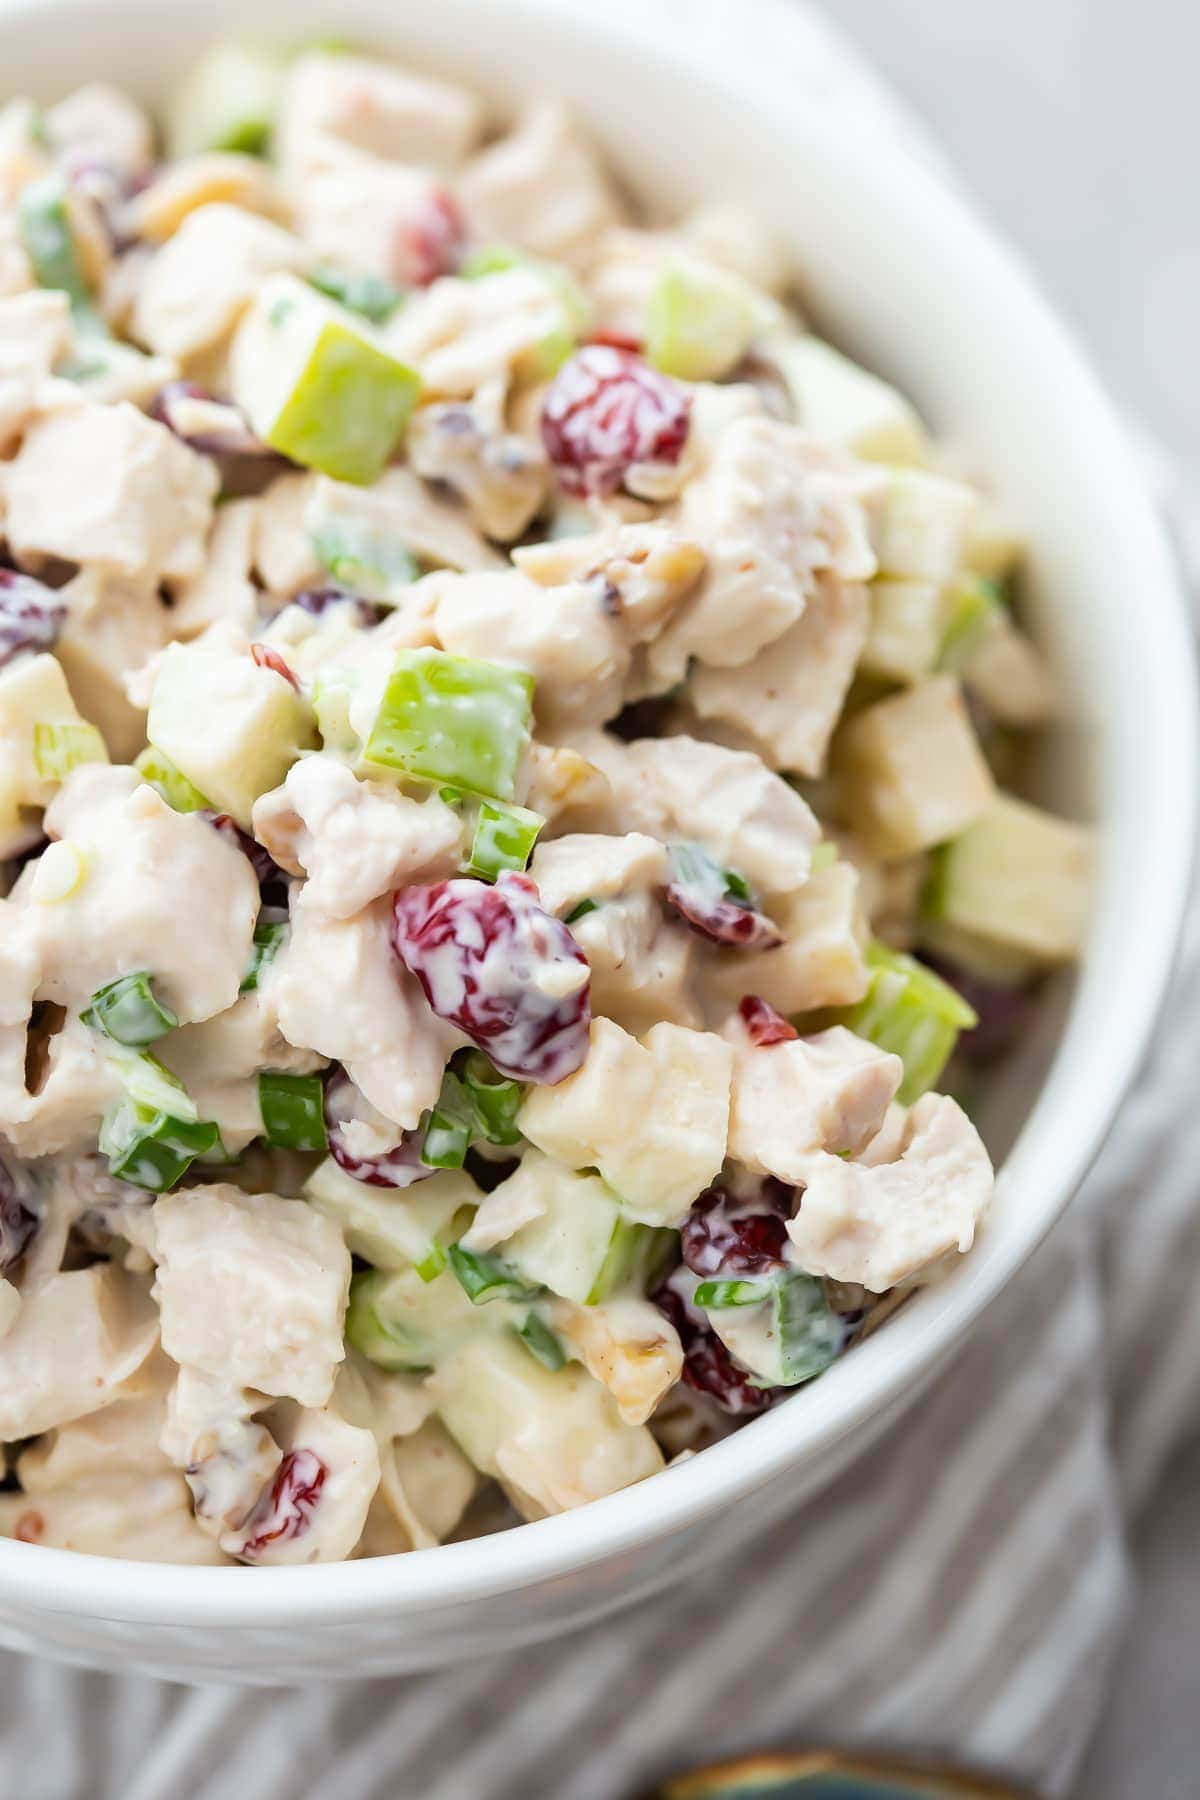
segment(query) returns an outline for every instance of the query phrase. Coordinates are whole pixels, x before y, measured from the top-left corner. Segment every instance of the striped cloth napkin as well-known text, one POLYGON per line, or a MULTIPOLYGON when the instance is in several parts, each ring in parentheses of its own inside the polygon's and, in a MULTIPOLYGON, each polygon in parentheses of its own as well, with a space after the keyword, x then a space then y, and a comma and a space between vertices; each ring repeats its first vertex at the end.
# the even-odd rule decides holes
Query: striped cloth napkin
MULTIPOLYGON (((1100 1712, 1132 1590, 1125 1535, 1191 1420, 1200 1372, 1200 1110, 1195 1106, 1192 1022, 1200 1013, 1200 902, 1198 896, 1169 1006, 1142 1077, 1086 1190, 1031 1264, 985 1316, 930 1394, 831 1489, 757 1542, 739 1545, 687 1588, 571 1639, 423 1677, 287 1690, 194 1689, 77 1671, 1 1654, 0 1791, 46 1800, 521 1800, 621 1800, 669 1770, 754 1749, 818 1742, 910 1748, 1005 1771, 1050 1797, 1067 1793, 1100 1712)), ((874 86, 817 18, 789 6, 783 30, 791 60, 828 99, 854 85, 860 117, 874 86)), ((1184 513, 1163 487, 1200 586, 1200 519, 1184 513)), ((714 25, 714 48, 729 49, 730 6, 720 2, 688 13, 714 25)), ((880 95, 875 128, 914 130, 880 95)), ((774 20, 774 51, 783 7, 755 0, 774 20)))

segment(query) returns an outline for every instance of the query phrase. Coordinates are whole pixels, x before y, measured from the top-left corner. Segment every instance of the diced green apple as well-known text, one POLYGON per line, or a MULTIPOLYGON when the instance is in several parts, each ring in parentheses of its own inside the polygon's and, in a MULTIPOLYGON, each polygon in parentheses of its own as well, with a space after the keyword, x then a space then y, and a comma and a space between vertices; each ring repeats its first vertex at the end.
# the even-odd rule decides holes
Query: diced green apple
POLYGON ((882 577, 869 584, 870 618, 868 636, 859 660, 860 672, 885 680, 913 684, 927 677, 936 665, 944 636, 944 603, 941 589, 936 582, 882 577))
POLYGON ((162 1003, 153 992, 153 976, 144 970, 121 976, 96 991, 90 1004, 81 1015, 82 1022, 99 1030, 115 1042, 136 1049, 144 1048, 178 1025, 178 1016, 162 1003))
POLYGON ((510 1308, 500 1306, 484 1320, 455 1280, 445 1277, 426 1284, 414 1268, 390 1271, 374 1270, 353 1275, 345 1327, 346 1340, 358 1352, 385 1369, 399 1372, 429 1369, 465 1337, 483 1334, 490 1347, 494 1334, 490 1327, 510 1322, 510 1308))
POLYGON ((960 1030, 971 1030, 979 1022, 974 1011, 949 984, 911 957, 875 940, 867 948, 866 959, 872 981, 864 999, 841 1013, 838 1021, 882 1050, 899 1056, 904 1064, 904 1077, 897 1096, 902 1105, 910 1105, 936 1084, 954 1048, 960 1030))
POLYGON ((402 436, 420 388, 419 375, 395 359, 364 319, 329 300, 297 276, 281 272, 264 282, 237 331, 231 351, 231 394, 263 441, 293 461, 353 484, 369 485, 381 474, 402 436))
POLYGON ((600 1177, 557 1167, 546 1159, 530 1157, 508 1180, 512 1184, 537 1180, 546 1211, 519 1230, 500 1247, 506 1264, 524 1279, 578 1304, 595 1305, 625 1286, 643 1286, 664 1259, 673 1234, 633 1222, 623 1213, 619 1198, 600 1177))
POLYGON ((512 799, 519 760, 529 740, 533 681, 526 673, 509 667, 458 657, 433 649, 398 651, 378 710, 363 749, 363 762, 508 801, 512 799))
POLYGON ((947 584, 962 567, 968 535, 979 504, 978 492, 962 483, 921 469, 895 469, 890 474, 882 506, 874 521, 873 538, 880 575, 947 584))
POLYGON ((961 674, 984 641, 1006 617, 1002 595, 995 583, 978 576, 969 576, 954 583, 946 592, 943 630, 937 658, 939 668, 961 674))
POLYGON ((275 121, 287 67, 285 56, 266 47, 241 41, 227 41, 214 46, 198 59, 166 107, 166 135, 170 157, 181 158, 212 151, 235 151, 259 155, 266 150, 275 121))
POLYGON ((440 1173, 405 1190, 385 1189, 355 1180, 330 1157, 320 1163, 307 1179, 302 1193, 308 1202, 340 1225, 350 1249, 378 1268, 388 1270, 415 1268, 439 1273, 446 1267, 443 1245, 454 1237, 451 1226, 456 1214, 479 1203, 480 1194, 469 1176, 452 1172, 440 1173))
POLYGON ((902 394, 816 337, 806 336, 771 344, 770 354, 783 375, 792 396, 798 423, 818 438, 842 445, 866 460, 892 464, 918 464, 925 461, 930 448, 926 434, 916 411, 902 394))
POLYGON ((753 290, 735 274, 712 265, 678 265, 663 269, 652 290, 646 314, 645 337, 647 360, 666 373, 688 381, 717 381, 728 375, 745 356, 756 330, 756 313, 753 290))
POLYGON ((309 708, 284 675, 261 665, 219 637, 207 636, 187 644, 169 644, 159 666, 150 703, 147 733, 152 748, 167 758, 217 809, 229 813, 243 829, 250 829, 252 807, 257 797, 279 785, 302 750, 316 747, 317 738, 309 708))
POLYGON ((924 903, 933 923, 1044 965, 1071 960, 1081 952, 1087 925, 1092 887, 1093 835, 1087 827, 1071 823, 1007 794, 999 794, 984 815, 936 854, 924 903))

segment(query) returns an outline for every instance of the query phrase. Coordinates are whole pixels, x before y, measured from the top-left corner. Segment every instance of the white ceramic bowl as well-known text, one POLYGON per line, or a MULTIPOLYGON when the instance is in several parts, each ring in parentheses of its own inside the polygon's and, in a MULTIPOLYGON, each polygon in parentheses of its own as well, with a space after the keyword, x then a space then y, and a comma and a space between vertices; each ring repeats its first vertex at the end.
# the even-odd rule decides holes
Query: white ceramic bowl
MULTIPOLYGON (((779 9, 744 0, 685 7, 670 0, 337 0, 255 0, 253 28, 291 42, 329 30, 465 79, 506 107, 530 91, 559 91, 579 109, 635 189, 667 207, 712 196, 737 200, 790 242, 807 296, 827 327, 911 391, 936 426, 967 443, 1034 537, 1034 622, 1062 672, 1079 726, 1049 749, 1048 788, 1103 822, 1104 851, 1090 952, 1044 1057, 1022 1056, 996 1111, 1024 1118, 1002 1168, 993 1216, 976 1249, 947 1282, 918 1296, 891 1324, 813 1385, 704 1455, 590 1507, 497 1537, 384 1560, 307 1568, 215 1570, 126 1563, 0 1542, 0 1644, 169 1677, 276 1682, 417 1669, 535 1640, 598 1617, 685 1575, 820 1487, 928 1381, 964 1330, 1013 1275, 1066 1205, 1100 1143, 1148 1040, 1170 966, 1190 871, 1197 733, 1190 633, 1163 539, 1108 404, 1025 274, 924 158, 870 126, 856 104, 800 66, 779 9)), ((0 0, 0 86, 48 97, 97 76, 157 97, 209 38, 242 30, 251 14, 234 0, 183 7, 160 0, 0 0)))

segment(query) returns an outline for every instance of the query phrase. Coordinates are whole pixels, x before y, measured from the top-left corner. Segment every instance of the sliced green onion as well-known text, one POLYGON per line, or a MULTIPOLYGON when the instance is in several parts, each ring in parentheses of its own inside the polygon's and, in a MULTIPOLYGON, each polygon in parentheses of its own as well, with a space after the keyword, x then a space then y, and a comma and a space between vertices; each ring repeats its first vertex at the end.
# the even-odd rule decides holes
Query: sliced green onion
POLYGON ((701 1282, 694 1292, 694 1303, 701 1308, 720 1309, 758 1304, 770 1296, 771 1282, 743 1279, 717 1279, 701 1282))
POLYGON ((563 922, 568 926, 573 924, 589 914, 597 910, 597 902, 590 898, 585 898, 576 905, 566 916, 563 922))
POLYGON ((517 806, 505 806, 485 799, 480 806, 465 872, 491 881, 504 870, 522 871, 526 868, 537 837, 545 822, 543 816, 532 810, 517 806))
POLYGON ((317 290, 377 325, 384 325, 407 299, 405 292, 377 274, 351 272, 331 265, 321 265, 308 272, 306 279, 317 290))
POLYGON ((384 603, 397 600, 420 577, 418 562, 403 543, 385 538, 366 527, 340 518, 315 527, 310 534, 310 542, 315 556, 339 585, 356 594, 384 603))
POLYGON ((421 1160, 426 1167, 456 1169, 462 1168, 472 1138, 473 1109, 469 1098, 462 1084, 451 1070, 447 1069, 444 1074, 437 1104, 425 1116, 421 1160))
POLYGON ((148 747, 135 758, 134 766, 148 784, 154 787, 173 810, 183 813, 204 810, 214 810, 209 801, 167 757, 152 747, 148 747))
POLYGON ((520 251, 508 246, 497 244, 476 249, 461 263, 457 272, 460 279, 471 280, 480 279, 493 274, 506 272, 527 264, 529 259, 520 251))
POLYGON ((480 1133, 489 1143, 504 1146, 520 1143, 521 1135, 516 1123, 523 1096, 521 1084, 499 1073, 484 1052, 475 1050, 465 1054, 460 1070, 461 1080, 472 1105, 480 1133))
POLYGON ((514 1271, 498 1258, 488 1253, 469 1251, 457 1243, 449 1246, 448 1255, 450 1266, 460 1285, 473 1304, 481 1304, 497 1298, 528 1300, 535 1298, 539 1290, 531 1287, 514 1271))
POLYGON ((960 1030, 971 1029, 979 1022, 976 1013, 949 984, 912 957, 873 940, 865 954, 872 981, 863 1000, 839 1013, 840 1022, 879 1048, 902 1057, 905 1073, 898 1095, 901 1104, 910 1105, 935 1084, 951 1054, 960 1030))
POLYGON ((112 1063, 130 1102, 154 1112, 160 1111, 176 1119, 192 1123, 198 1120, 198 1109, 180 1080, 148 1051, 129 1047, 110 1039, 105 1046, 105 1054, 112 1063))
POLYGON ((84 1023, 102 1032, 117 1043, 139 1049, 152 1043, 179 1024, 177 1015, 157 999, 152 990, 152 974, 146 970, 125 975, 99 989, 81 1016, 84 1023))
POLYGON ((320 1076, 265 1070, 260 1072, 258 1080, 259 1101, 266 1141, 273 1147, 297 1151, 324 1151, 327 1147, 323 1100, 323 1086, 320 1076))
POLYGON ((449 1267, 446 1253, 441 1244, 435 1240, 427 1254, 419 1261, 414 1264, 415 1270, 421 1281, 427 1284, 438 1278, 449 1267))
POLYGON ((68 190, 65 177, 56 171, 27 184, 20 193, 18 204, 18 221, 22 243, 39 287, 61 290, 67 294, 73 313, 98 324, 72 235, 68 211, 68 190))
POLYGON ((529 739, 533 680, 527 673, 510 667, 454 656, 431 648, 399 651, 363 751, 365 761, 437 783, 443 782, 506 801, 512 799, 519 761, 529 739))
POLYGON ((33 726, 33 756, 36 772, 41 778, 61 780, 76 768, 86 764, 109 763, 108 751, 101 733, 91 724, 55 724, 39 722, 33 726))
POLYGON ((775 1278, 773 1286, 774 1324, 779 1347, 780 1369, 761 1385, 796 1385, 817 1376, 836 1359, 846 1342, 846 1328, 841 1318, 830 1308, 820 1281, 799 1271, 789 1271, 775 1278))
POLYGON ((215 1123, 184 1120, 126 1099, 106 1117, 100 1133, 99 1148, 108 1159, 111 1175, 154 1192, 164 1192, 176 1186, 196 1158, 207 1153, 219 1143, 219 1128, 215 1123))
POLYGON ((290 933, 290 925, 285 921, 264 921, 260 919, 254 930, 252 951, 249 965, 240 985, 239 992, 244 994, 256 989, 264 972, 281 950, 290 933))
POLYGON ((551 1371, 557 1371, 563 1367, 567 1359, 566 1354, 558 1337, 541 1319, 535 1312, 530 1312, 523 1323, 515 1328, 516 1334, 539 1363, 551 1371))

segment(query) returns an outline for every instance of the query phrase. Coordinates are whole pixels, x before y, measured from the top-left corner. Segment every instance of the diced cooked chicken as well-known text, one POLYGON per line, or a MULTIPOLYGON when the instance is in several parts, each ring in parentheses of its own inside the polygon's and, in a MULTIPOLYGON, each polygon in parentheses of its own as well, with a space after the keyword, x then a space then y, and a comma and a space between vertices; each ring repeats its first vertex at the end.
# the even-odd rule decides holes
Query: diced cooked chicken
POLYGON ((150 261, 139 287, 133 317, 134 335, 156 352, 186 361, 225 344, 265 278, 280 271, 301 271, 313 261, 312 250, 280 226, 236 205, 213 201, 190 212, 150 261))
MULTIPOLYGON (((252 633, 259 613, 260 593, 252 577, 261 522, 262 502, 253 498, 234 499, 220 506, 213 518, 204 566, 197 575, 180 585, 170 614, 171 635, 184 640, 199 635, 215 623, 227 623, 246 633, 252 633)), ((129 656, 127 666, 136 664, 137 658, 129 656)))
POLYGON ((45 131, 56 152, 76 169, 99 163, 127 175, 137 175, 148 169, 154 158, 154 131, 147 113, 118 89, 104 82, 95 82, 81 86, 48 109, 45 115, 45 131))
POLYGON ((393 355, 419 371, 426 396, 467 399, 489 383, 504 382, 531 365, 536 374, 538 352, 546 342, 561 343, 565 332, 575 335, 575 321, 561 285, 535 266, 519 266, 471 280, 448 277, 439 280, 399 311, 384 332, 393 355))
POLYGON ((518 771, 517 784, 519 802, 541 814, 550 825, 561 816, 581 807, 596 809, 604 803, 610 792, 608 781, 601 771, 578 752, 566 746, 551 746, 532 740, 526 748, 518 771))
POLYGON ((581 1306, 555 1297, 548 1308, 553 1326, 579 1356, 589 1373, 610 1391, 625 1424, 644 1425, 681 1373, 684 1356, 677 1331, 658 1308, 640 1297, 624 1296, 597 1305, 581 1306))
POLYGON ((968 1251, 991 1196, 993 1179, 990 1161, 973 1125, 952 1099, 928 1093, 911 1108, 897 1160, 864 1166, 821 1151, 813 1154, 803 1168, 804 1194, 788 1229, 794 1259, 807 1272, 861 1285, 878 1293, 925 1271, 949 1255, 968 1251))
POLYGON ((586 261, 599 233, 619 221, 622 210, 614 189, 596 153, 581 134, 566 107, 546 101, 531 108, 511 135, 483 151, 462 173, 456 186, 473 234, 479 241, 514 245, 531 254, 569 261, 586 261))
POLYGON ((461 571, 499 571, 505 567, 502 556, 483 540, 465 508, 439 495, 408 468, 394 466, 369 488, 356 487, 319 477, 305 500, 304 525, 311 539, 336 543, 341 536, 348 559, 365 566, 361 579, 349 583, 359 591, 368 591, 372 549, 382 560, 386 574, 387 552, 404 552, 430 565, 461 571))
POLYGON ((864 956, 868 932, 860 901, 857 870, 841 861, 813 874, 804 884, 772 906, 772 919, 785 940, 778 948, 732 954, 708 953, 698 974, 704 988, 722 1013, 746 994, 758 994, 785 1016, 832 1006, 850 1005, 864 996, 870 983, 864 956))
POLYGON ((256 1565, 279 1565, 346 1560, 359 1542, 380 1478, 380 1457, 374 1433, 341 1417, 333 1406, 299 1406, 287 1402, 271 1410, 272 1433, 285 1455, 278 1471, 247 1518, 221 1534, 220 1545, 227 1554, 256 1565))
POLYGON ((962 670, 962 680, 972 696, 981 701, 994 720, 1020 731, 1047 726, 1060 711, 1060 696, 1051 671, 1037 648, 1007 617, 999 619, 968 658, 962 670))
POLYGON ((184 579, 200 571, 218 483, 213 464, 186 447, 165 428, 128 405, 87 404, 38 420, 27 433, 8 474, 6 531, 13 555, 30 566, 50 557, 102 568, 146 584, 184 579))
POLYGON ((230 152, 208 152, 165 166, 130 202, 123 217, 126 229, 139 240, 155 244, 164 243, 178 231, 186 219, 205 205, 227 205, 274 220, 284 220, 287 210, 276 178, 261 158, 230 152))
POLYGON ((841 1026, 810 1036, 759 1047, 750 1042, 736 1014, 723 1031, 735 1048, 729 1135, 729 1157, 755 1172, 772 1175, 793 1185, 802 1178, 813 1150, 825 1150, 837 1155, 860 1153, 877 1132, 904 1076, 901 1058, 880 1050, 841 1026))
POLYGON ((434 627, 440 647, 454 654, 508 664, 524 670, 535 678, 535 705, 539 722, 549 726, 591 723, 614 716, 621 708, 621 684, 631 656, 617 617, 606 608, 603 589, 597 583, 576 583, 558 588, 542 588, 514 569, 469 577, 433 576, 423 586, 435 597, 434 627))
POLYGON ((191 1367, 181 1367, 170 1393, 160 1431, 160 1449, 172 1466, 184 1472, 194 1505, 196 1522, 211 1538, 218 1538, 224 1528, 237 1525, 250 1513, 263 1489, 277 1471, 283 1455, 267 1427, 252 1416, 266 1404, 263 1398, 229 1386, 227 1382, 191 1367))
POLYGON ((0 300, 0 452, 6 452, 44 404, 52 397, 48 384, 55 365, 66 353, 72 340, 67 295, 56 291, 36 289, 0 300))
POLYGON ((512 557, 518 568, 540 585, 552 588, 573 583, 593 583, 601 586, 606 610, 620 619, 622 632, 631 645, 653 641, 704 574, 705 558, 700 546, 666 525, 650 523, 619 526, 609 532, 563 539, 516 549, 512 557))
POLYGON ((447 241, 453 229, 444 188, 436 175, 425 169, 364 156, 310 174, 296 192, 296 231, 322 263, 378 276, 398 288, 427 283, 431 276, 446 272, 447 241))
POLYGON ((293 62, 281 100, 276 136, 277 154, 286 179, 301 185, 314 171, 353 157, 355 153, 451 172, 470 151, 481 130, 482 110, 478 99, 465 89, 426 78, 376 59, 312 50, 293 62))
POLYGON ((97 989, 127 969, 153 969, 158 993, 184 1022, 209 1018, 235 1002, 248 961, 260 894, 251 866, 239 849, 201 817, 174 812, 132 769, 90 766, 74 771, 48 809, 45 828, 52 837, 75 847, 83 870, 75 890, 47 904, 36 861, 28 866, 14 890, 35 944, 41 971, 35 997, 82 1009, 97 989))
POLYGON ((716 1036, 665 1023, 654 1026, 640 1042, 608 1019, 593 1020, 588 1058, 577 1073, 555 1086, 531 1088, 518 1118, 522 1132, 538 1147, 574 1169, 594 1167, 618 1194, 630 1216, 649 1224, 677 1226, 691 1203, 720 1169, 726 1151, 732 1059, 730 1047, 716 1036))
POLYGON ((83 722, 67 683, 61 662, 46 653, 16 658, 0 669, 0 858, 14 857, 36 844, 42 835, 40 813, 58 791, 59 777, 38 766, 36 731, 38 726, 78 731, 83 722))
POLYGON ((444 1541, 458 1524, 479 1486, 479 1475, 439 1421, 431 1418, 415 1431, 402 1436, 393 1436, 380 1453, 381 1473, 377 1502, 383 1502, 405 1539, 405 1548, 424 1549, 444 1541))
POLYGON ((328 1399, 343 1352, 342 1327, 350 1274, 350 1258, 336 1225, 303 1203, 267 1194, 247 1194, 226 1183, 165 1194, 155 1204, 157 1274, 154 1291, 160 1311, 164 1348, 174 1361, 229 1384, 319 1407, 328 1399))
POLYGON ((803 798, 753 755, 683 735, 625 743, 604 733, 588 732, 576 738, 577 749, 609 778, 610 795, 585 816, 591 829, 638 830, 665 840, 698 842, 706 846, 723 866, 733 869, 762 893, 789 893, 806 881, 821 828, 803 798))
POLYGON ((389 940, 390 907, 380 900, 352 919, 332 919, 307 903, 303 891, 293 906, 290 940, 275 960, 272 990, 283 1035, 296 1046, 310 1046, 325 1057, 341 1062, 368 1100, 389 1119, 405 1129, 416 1129, 422 1113, 437 1100, 444 1066, 462 1039, 433 1015, 415 981, 392 953, 389 940), (330 994, 337 994, 336 1008, 327 1003, 330 994))
POLYGON ((410 424, 406 441, 408 460, 419 476, 447 485, 465 504, 475 527, 486 537, 498 543, 510 543, 522 535, 542 508, 550 488, 550 466, 539 440, 507 429, 503 417, 503 394, 497 386, 492 392, 476 396, 475 402, 441 402, 419 409, 410 424))
POLYGON ((304 903, 334 918, 349 919, 380 896, 418 881, 434 881, 454 874, 462 857, 463 822, 459 813, 435 793, 420 801, 397 792, 392 786, 358 780, 349 769, 329 758, 311 757, 294 764, 283 787, 263 796, 254 806, 254 834, 283 865, 308 877, 304 903))
POLYGON ((126 1274, 112 1263, 98 1263, 88 1268, 55 1274, 35 1289, 23 1293, 20 1314, 0 1343, 0 1439, 6 1442, 26 1438, 82 1418, 107 1406, 156 1347, 159 1322, 145 1281, 126 1274))
POLYGON ((145 743, 145 711, 131 704, 125 686, 125 674, 160 649, 177 628, 178 611, 164 607, 156 588, 95 569, 85 569, 58 594, 67 612, 54 650, 74 694, 81 698, 80 713, 102 732, 111 757, 118 762, 130 762, 145 743))
POLYGON ((0 1105, 0 1128, 22 1156, 37 1157, 81 1151, 96 1141, 103 1119, 122 1094, 118 1069, 103 1048, 103 1041, 76 1017, 66 1016, 54 1030, 55 1014, 47 1013, 45 1027, 31 1023, 20 1063, 13 1057, 3 1085, 3 1099, 0 1105))
POLYGON ((663 688, 684 677, 690 657, 718 667, 736 667, 749 662, 802 617, 820 572, 827 571, 850 583, 867 579, 876 571, 863 501, 878 478, 783 422, 753 417, 734 421, 716 441, 707 471, 686 488, 679 513, 682 529, 705 548, 708 572, 697 594, 659 638, 649 660, 663 688))
POLYGON ((858 663, 868 626, 867 587, 824 574, 816 578, 803 616, 749 662, 734 668, 697 667, 687 686, 687 699, 699 718, 732 728, 774 768, 814 777, 823 771, 828 747, 858 663))
POLYGON ((870 852, 885 860, 909 856, 955 837, 986 812, 995 794, 995 784, 978 744, 956 679, 941 675, 920 686, 876 703, 855 715, 839 735, 833 762, 846 819, 870 852))
POLYGON ((668 881, 666 848, 660 841, 643 833, 632 832, 620 837, 589 833, 570 834, 537 846, 529 870, 539 890, 541 904, 548 911, 564 918, 585 900, 597 901, 664 887, 668 881))

